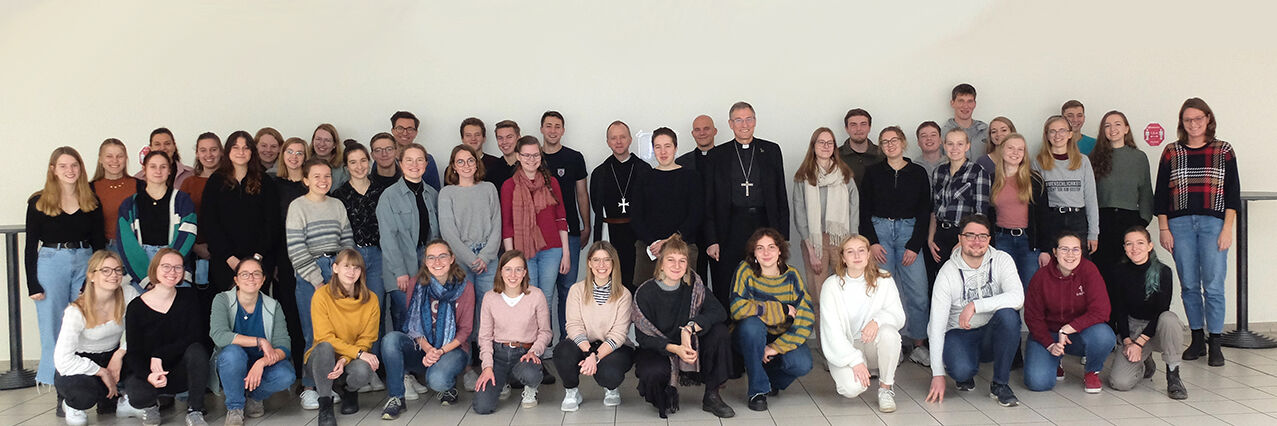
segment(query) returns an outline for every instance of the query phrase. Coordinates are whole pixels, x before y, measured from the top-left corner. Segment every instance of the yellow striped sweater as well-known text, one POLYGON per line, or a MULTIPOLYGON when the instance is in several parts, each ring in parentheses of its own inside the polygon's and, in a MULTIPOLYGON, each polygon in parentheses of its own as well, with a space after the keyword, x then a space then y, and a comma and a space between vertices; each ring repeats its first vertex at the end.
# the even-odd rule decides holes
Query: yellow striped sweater
POLYGON ((767 327, 769 335, 780 335, 768 345, 781 353, 785 353, 805 343, 811 334, 815 316, 811 306, 811 299, 798 271, 791 266, 777 277, 757 276, 746 262, 741 262, 734 274, 731 306, 730 310, 732 318, 737 321, 753 316, 758 316, 767 327), (791 325, 789 321, 788 306, 796 307, 796 313, 791 325))

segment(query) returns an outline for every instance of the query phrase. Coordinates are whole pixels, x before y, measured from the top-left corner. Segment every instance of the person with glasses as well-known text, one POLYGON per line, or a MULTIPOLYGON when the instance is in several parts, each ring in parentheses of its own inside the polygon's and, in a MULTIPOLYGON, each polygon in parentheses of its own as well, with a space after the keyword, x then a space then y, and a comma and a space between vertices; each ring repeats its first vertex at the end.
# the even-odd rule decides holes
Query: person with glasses
POLYGON ((322 123, 314 130, 309 148, 308 158, 315 158, 320 159, 327 163, 332 171, 333 183, 332 187, 336 188, 349 179, 349 172, 345 170, 342 141, 333 125, 328 123, 322 123))
POLYGON ((1059 115, 1049 117, 1044 124, 1042 147, 1031 167, 1043 177, 1047 191, 1048 213, 1039 219, 1040 233, 1048 238, 1046 247, 1040 247, 1039 265, 1043 267, 1050 261, 1050 251, 1055 242, 1051 237, 1067 231, 1086 236, 1084 256, 1089 257, 1098 248, 1099 216, 1095 179, 1090 160, 1080 152, 1068 120, 1059 115))
POLYGON ((987 151, 983 155, 973 154, 978 156, 975 162, 982 167, 987 174, 992 178, 995 168, 995 156, 998 149, 1008 136, 1017 132, 1015 127, 1011 120, 1002 116, 993 118, 989 125, 989 143, 987 146, 987 151))
POLYGON ((263 401, 275 393, 289 389, 296 377, 291 361, 290 338, 285 319, 285 313, 278 301, 260 292, 265 280, 264 270, 260 261, 249 258, 238 263, 235 273, 235 288, 217 294, 213 299, 210 326, 210 334, 215 348, 213 357, 222 390, 225 395, 226 425, 243 425, 245 418, 259 418, 265 414, 263 401))
POLYGON ((958 238, 961 228, 958 221, 969 215, 987 215, 989 209, 991 178, 978 164, 970 161, 967 157, 970 145, 968 132, 959 129, 952 129, 944 134, 944 149, 949 161, 934 171, 932 175, 932 198, 933 212, 930 222, 928 238, 929 254, 926 258, 926 266, 937 273, 959 242, 958 238))
POLYGON ((754 411, 767 411, 767 396, 776 396, 800 377, 806 375, 812 367, 811 351, 806 341, 811 337, 815 319, 811 297, 797 269, 787 264, 789 249, 788 244, 776 229, 762 228, 752 234, 746 245, 752 248, 736 271, 729 316, 736 322, 732 341, 742 357, 749 382, 747 392, 748 407, 754 411))
POLYGON ((782 236, 789 235, 790 215, 782 151, 777 143, 755 137, 756 112, 748 102, 736 102, 729 110, 729 125, 733 132, 734 139, 711 150, 708 166, 702 173, 705 184, 705 240, 707 256, 719 263, 714 271, 713 293, 721 306, 729 306, 736 269, 750 249, 746 247, 747 239, 759 228, 768 227, 778 230, 782 236))
POLYGON ((87 415, 84 411, 96 405, 99 415, 114 411, 128 413, 136 411, 126 402, 118 399, 121 390, 119 384, 123 359, 127 346, 122 345, 125 306, 139 295, 131 286, 123 285, 124 269, 119 255, 106 250, 97 250, 90 258, 87 265, 88 272, 84 291, 65 309, 53 359, 57 374, 54 380, 58 397, 59 412, 64 412, 67 424, 80 425, 87 423, 87 415))
MULTIPOLYGON (((327 195, 331 187, 331 172, 326 161, 319 159, 310 159, 303 167, 305 176, 303 180, 309 190, 306 195, 295 200, 289 206, 284 228, 288 257, 295 271, 295 297, 297 309, 301 317, 301 331, 305 340, 305 350, 309 350, 317 335, 312 325, 312 316, 305 314, 312 311, 312 301, 317 290, 332 278, 335 257, 341 249, 354 247, 353 233, 346 210, 341 201, 327 195)), ((303 377, 302 407, 308 409, 319 406, 316 399, 322 395, 315 394, 313 377, 303 377)))
POLYGON ((540 289, 529 285, 529 272, 524 255, 517 248, 503 253, 497 265, 501 276, 494 282, 493 296, 500 298, 483 306, 481 310, 478 343, 482 370, 475 385, 476 391, 472 405, 474 412, 481 415, 490 414, 496 410, 500 398, 509 393, 510 384, 518 383, 523 386, 521 408, 533 408, 538 404, 537 395, 545 371, 541 357, 551 342, 552 332, 549 306, 540 289))
POLYGON ((1134 388, 1139 382, 1156 374, 1156 364, 1152 357, 1153 352, 1161 352, 1166 366, 1167 397, 1176 400, 1188 399, 1188 392, 1180 375, 1180 358, 1178 354, 1184 343, 1183 326, 1178 317, 1170 308, 1174 291, 1173 275, 1170 268, 1158 260, 1146 225, 1129 227, 1125 234, 1123 246, 1127 260, 1112 266, 1106 279, 1110 284, 1111 303, 1116 335, 1120 342, 1120 351, 1115 357, 1109 373, 1109 386, 1116 390, 1126 391, 1134 388))
MULTIPOLYGON (((1098 246, 1093 259, 1102 274, 1107 274, 1110 269, 1124 260, 1123 240, 1125 231, 1133 226, 1147 227, 1153 216, 1153 200, 1152 177, 1147 155, 1137 146, 1125 115, 1118 111, 1110 111, 1102 117, 1099 135, 1100 140, 1089 155, 1094 171, 1096 183, 1097 204, 1099 208, 1099 225, 1098 246)), ((1105 280, 1112 287, 1112 280, 1105 280)))
POLYGON ((389 133, 381 132, 373 136, 370 142, 369 149, 374 167, 373 171, 369 173, 369 178, 382 188, 388 187, 401 178, 400 168, 397 162, 398 149, 395 137, 389 133))
MULTIPOLYGON (((869 242, 875 264, 889 272, 901 297, 906 321, 899 325, 901 334, 908 339, 910 360, 924 366, 930 366, 930 356, 926 348, 929 298, 929 285, 922 257, 932 208, 930 181, 925 169, 904 155, 908 142, 902 129, 893 125, 882 130, 879 136, 880 145, 886 157, 886 161, 866 168, 860 193, 860 232, 869 242)), ((845 257, 835 251, 834 266, 845 257)))
MULTIPOLYGON (((406 111, 398 111, 391 116, 390 121, 392 125, 392 130, 398 150, 401 151, 413 145, 418 134, 420 121, 413 113, 406 111)), ((439 177, 439 172, 434 157, 428 153, 426 155, 426 163, 422 178, 426 185, 430 186, 437 192, 441 187, 439 177)))
POLYGON ((62 313, 81 290, 86 276, 86 265, 93 251, 104 248, 106 244, 101 204, 90 189, 81 157, 72 147, 59 147, 51 152, 43 188, 28 200, 25 225, 26 238, 23 256, 29 297, 35 302, 41 341, 40 367, 37 372, 36 382, 46 384, 54 384, 54 348, 63 317, 62 313))
POLYGON ((357 389, 367 385, 380 367, 379 357, 370 351, 378 338, 381 319, 378 297, 367 288, 364 262, 356 249, 344 248, 334 258, 332 279, 315 291, 310 313, 314 326, 314 346, 305 353, 306 368, 317 389, 308 391, 322 396, 316 398, 319 426, 337 426, 332 406, 337 400, 334 391, 340 392, 340 412, 347 415, 356 413, 359 409, 357 389))
POLYGON ((171 170, 170 159, 164 151, 156 150, 147 154, 143 161, 146 186, 136 194, 125 199, 120 205, 118 224, 119 235, 115 242, 117 251, 122 257, 126 270, 139 290, 147 285, 145 272, 153 256, 160 248, 169 247, 176 249, 186 258, 190 254, 198 232, 196 208, 189 194, 170 186, 169 174, 171 170))
POLYGON ((587 266, 584 280, 577 283, 569 290, 567 297, 566 326, 568 338, 562 340, 555 346, 553 362, 563 382, 565 394, 560 411, 573 412, 578 411, 584 399, 579 391, 580 375, 592 376, 597 384, 604 388, 603 407, 617 407, 621 401, 620 387, 633 363, 634 348, 627 344, 632 312, 632 299, 630 291, 621 283, 618 253, 609 241, 600 241, 592 244, 587 251, 587 266))
POLYGON ((890 272, 879 268, 867 238, 859 235, 845 237, 840 247, 840 258, 835 265, 835 274, 827 279, 822 304, 825 308, 822 312, 822 348, 838 393, 846 398, 855 398, 870 388, 870 366, 877 368, 880 386, 877 391, 880 412, 889 413, 896 410, 893 385, 901 349, 901 336, 899 330, 907 321, 900 295, 890 272))
POLYGON ((1216 138, 1217 120, 1208 104, 1200 98, 1190 98, 1183 103, 1178 116, 1177 141, 1164 149, 1160 159, 1154 197, 1154 211, 1158 216, 1160 245, 1172 253, 1180 280, 1185 313, 1192 331, 1191 343, 1182 356, 1183 360, 1194 360, 1208 355, 1208 366, 1223 366, 1225 362, 1219 340, 1226 314, 1225 293, 1228 251, 1232 243, 1237 211, 1241 206, 1240 185, 1236 154, 1231 144, 1216 138))
POLYGON ((1099 374, 1113 348, 1116 337, 1108 323, 1111 309, 1106 286, 1095 265, 1082 257, 1082 238, 1078 234, 1065 232, 1055 239, 1052 260, 1035 274, 1025 296, 1024 318, 1030 334, 1025 350, 1024 386, 1033 391, 1048 391, 1065 378, 1060 361, 1064 354, 1083 356, 1085 361, 1083 384, 1086 393, 1098 393, 1103 389, 1099 374))
POLYGON ((387 300, 383 302, 390 312, 392 329, 402 329, 407 313, 407 294, 414 286, 412 279, 419 270, 426 243, 440 237, 440 222, 438 216, 438 192, 424 181, 428 163, 428 156, 424 147, 415 143, 399 151, 399 162, 402 178, 383 191, 376 207, 376 214, 379 230, 382 255, 382 270, 387 300))
MULTIPOLYGON (((819 304, 821 287, 826 278, 832 273, 833 265, 838 261, 837 244, 850 235, 856 234, 860 225, 860 196, 857 185, 863 181, 863 176, 854 179, 852 168, 836 153, 837 143, 832 130, 823 126, 813 132, 807 152, 794 177, 794 187, 791 204, 801 247, 804 272, 804 282, 808 284, 808 290, 816 318, 819 318, 819 304)), ((814 324, 813 333, 820 328, 814 324)), ((862 164, 861 174, 866 171, 862 164)))
MULTIPOLYGON (((637 195, 639 188, 649 185, 648 178, 652 171, 648 162, 629 152, 632 138, 629 126, 618 120, 611 123, 606 129, 606 142, 612 153, 592 171, 593 179, 590 183, 591 205, 594 213, 593 232, 595 242, 600 241, 606 223, 609 241, 614 244, 620 258, 620 271, 623 285, 633 287, 635 283, 634 269, 637 237, 632 222, 634 211, 640 201, 637 195)), ((575 279, 570 270, 573 280, 564 286, 561 280, 557 289, 559 296, 558 314, 561 332, 564 314, 566 295, 575 279)), ((561 333, 560 339, 567 337, 561 333)))
POLYGON ((517 250, 526 255, 528 281, 531 286, 539 289, 548 306, 554 306, 554 297, 557 278, 570 270, 571 255, 565 248, 569 247, 570 229, 567 221, 565 204, 558 180, 552 178, 549 172, 543 165, 539 141, 535 137, 525 136, 518 141, 519 170, 503 184, 500 195, 503 245, 505 250, 517 250))
POLYGON ((1009 255, 989 245, 993 226, 985 216, 972 214, 963 218, 958 225, 960 246, 943 266, 938 275, 931 303, 929 329, 932 378, 926 402, 942 402, 946 392, 945 372, 955 380, 957 391, 964 392, 975 389, 975 378, 982 360, 993 359, 993 372, 989 395, 1004 407, 1016 406, 1019 402, 1009 385, 1011 366, 1016 348, 1020 346, 1020 316, 1018 311, 1024 304, 1024 291, 1016 271, 1014 261, 1009 255))
POLYGON ((866 110, 859 108, 848 110, 844 118, 845 128, 849 136, 841 147, 838 147, 838 154, 843 163, 849 167, 856 186, 860 188, 866 168, 873 165, 884 161, 885 157, 880 147, 870 140, 872 117, 866 110))
POLYGON ((203 343, 209 320, 201 316, 202 311, 196 290, 192 288, 177 288, 185 276, 184 255, 173 248, 165 247, 156 252, 148 268, 147 291, 128 304, 125 315, 125 337, 128 350, 124 356, 124 390, 132 406, 141 408, 140 416, 144 425, 159 425, 162 420, 157 396, 187 392, 188 407, 184 417, 186 425, 206 425, 203 415, 204 403, 210 369, 210 351, 203 343))
POLYGON ((644 184, 636 187, 635 202, 631 217, 636 239, 634 258, 634 282, 622 282, 632 292, 638 285, 654 276, 656 260, 662 246, 667 239, 676 233, 685 239, 691 249, 690 263, 699 267, 703 249, 696 244, 699 238, 704 207, 703 203, 702 178, 695 168, 676 162, 678 137, 673 130, 667 127, 661 127, 652 132, 652 149, 658 164, 648 173, 644 184))
POLYGON ((402 329, 388 332, 380 342, 381 352, 386 366, 388 398, 384 404, 381 417, 384 421, 397 419, 406 406, 404 400, 415 400, 419 398, 414 378, 404 373, 411 372, 424 376, 429 389, 437 392, 442 405, 447 406, 457 402, 458 393, 455 384, 457 375, 465 368, 469 360, 469 342, 474 323, 475 289, 448 243, 443 240, 432 240, 426 247, 423 265, 415 277, 416 282, 408 307, 408 316, 402 329))

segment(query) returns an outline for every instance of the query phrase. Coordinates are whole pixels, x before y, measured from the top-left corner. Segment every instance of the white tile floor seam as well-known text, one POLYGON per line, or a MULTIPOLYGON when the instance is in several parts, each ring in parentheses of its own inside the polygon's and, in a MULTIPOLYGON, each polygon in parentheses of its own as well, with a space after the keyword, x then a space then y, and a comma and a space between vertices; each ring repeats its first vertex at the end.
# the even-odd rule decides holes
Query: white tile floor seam
MULTIPOLYGON (((1086 394, 1081 387, 1082 366, 1072 357, 1065 359, 1066 379, 1048 392, 1031 392, 1024 388, 1022 370, 1011 373, 1011 385, 1022 403, 1019 407, 1003 408, 987 396, 992 364, 983 364, 973 392, 957 392, 950 381, 944 404, 925 403, 930 371, 910 362, 899 366, 896 378, 897 413, 878 413, 876 393, 873 389, 851 400, 837 394, 817 352, 816 368, 778 396, 769 399, 770 411, 754 413, 745 406, 745 378, 730 381, 723 392, 724 400, 736 410, 736 418, 720 419, 700 410, 701 387, 680 388, 680 410, 665 421, 637 393, 632 372, 622 387, 622 406, 605 408, 602 403, 603 390, 587 377, 579 388, 585 400, 578 412, 564 413, 558 409, 564 393, 560 384, 546 386, 540 391, 538 407, 521 409, 517 392, 499 405, 497 413, 479 416, 469 409, 473 394, 463 391, 457 404, 442 408, 433 392, 409 403, 405 412, 396 421, 381 421, 380 412, 385 392, 360 394, 360 411, 352 415, 336 415, 341 425, 510 425, 575 424, 767 425, 802 426, 861 424, 894 425, 1052 424, 1121 425, 1249 425, 1277 423, 1277 350, 1244 350, 1225 348, 1226 367, 1207 367, 1204 359, 1182 362, 1181 373, 1189 389, 1190 399, 1177 402, 1166 397, 1165 364, 1156 356, 1159 372, 1130 391, 1118 392, 1107 387, 1099 394, 1086 394)), ((53 415, 54 394, 28 389, 0 391, 0 425, 56 425, 65 423, 53 415)), ((248 425, 310 425, 316 423, 316 412, 299 409, 295 398, 280 394, 267 401, 267 416, 246 421, 248 425)), ((221 424, 225 412, 219 396, 208 398, 209 424, 221 424)), ((118 419, 111 415, 99 416, 91 409, 89 415, 90 424, 138 424, 137 419, 118 419)), ((179 411, 165 412, 166 424, 181 424, 179 411)))

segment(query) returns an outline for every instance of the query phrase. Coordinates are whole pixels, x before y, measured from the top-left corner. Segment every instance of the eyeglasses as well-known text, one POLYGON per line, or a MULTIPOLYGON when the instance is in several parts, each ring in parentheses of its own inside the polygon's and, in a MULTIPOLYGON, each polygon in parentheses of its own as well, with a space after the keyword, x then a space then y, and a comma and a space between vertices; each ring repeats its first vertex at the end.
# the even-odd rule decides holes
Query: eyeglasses
POLYGON ((589 263, 603 264, 612 262, 610 257, 595 257, 589 259, 589 263))
POLYGON ((106 276, 119 275, 123 275, 124 271, 125 271, 123 267, 119 267, 113 268, 102 267, 102 268, 95 270, 101 275, 106 276))
POLYGON ((836 146, 836 141, 830 140, 817 140, 814 145, 822 146, 820 145, 832 146, 836 146))
POLYGON ((242 272, 237 274, 238 279, 252 279, 256 280, 264 278, 264 274, 260 271, 254 271, 250 272, 242 272))
POLYGON ((740 118, 732 119, 731 122, 737 125, 740 125, 748 123, 755 123, 756 120, 755 117, 749 117, 745 118, 740 118))
POLYGON ((292 155, 299 156, 304 155, 304 151, 296 150, 286 150, 284 151, 286 155, 292 155))
POLYGON ((1056 251, 1063 254, 1076 254, 1081 253, 1081 247, 1056 247, 1056 251))
POLYGON ((425 259, 426 262, 447 261, 451 259, 453 255, 447 254, 442 254, 435 256, 426 256, 425 259))
POLYGON ((465 159, 459 159, 455 161, 455 164, 459 166, 466 165, 472 165, 476 164, 476 162, 474 158, 469 158, 465 159))
POLYGON ((418 130, 414 127, 395 126, 392 130, 396 132, 403 133, 410 133, 415 132, 418 130))
POLYGON ((371 151, 376 154, 382 154, 394 152, 397 150, 392 146, 393 147, 385 147, 375 148, 371 151))
POLYGON ((967 232, 959 234, 963 238, 969 239, 980 242, 987 242, 991 237, 991 235, 987 233, 975 233, 967 232))
POLYGON ((887 139, 880 141, 880 145, 885 146, 891 144, 898 144, 903 142, 903 139, 899 137, 892 137, 894 138, 887 139))
POLYGON ((538 151, 538 153, 534 153, 530 154, 520 153, 518 154, 520 158, 531 159, 537 158, 541 155, 538 151))
POLYGON ((1205 122, 1209 118, 1204 115, 1197 117, 1184 117, 1182 122, 1189 124, 1201 124, 1205 122))
POLYGON ((183 265, 179 264, 173 265, 175 264, 160 264, 157 271, 164 273, 182 271, 183 265))

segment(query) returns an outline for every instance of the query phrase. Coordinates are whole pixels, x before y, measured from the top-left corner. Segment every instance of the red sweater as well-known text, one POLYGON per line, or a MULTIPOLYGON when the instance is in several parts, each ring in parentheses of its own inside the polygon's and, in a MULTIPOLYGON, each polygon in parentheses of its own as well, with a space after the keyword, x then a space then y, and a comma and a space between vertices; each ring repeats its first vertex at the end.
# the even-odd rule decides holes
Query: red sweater
POLYGON ((1066 277, 1061 273, 1054 258, 1048 265, 1038 270, 1031 280, 1026 295, 1024 317, 1030 333, 1030 337, 1045 346, 1056 343, 1058 338, 1058 330, 1067 324, 1079 332, 1091 326, 1107 322, 1110 315, 1110 305, 1104 280, 1093 263, 1085 259, 1081 259, 1080 263, 1073 273, 1066 277))
MULTIPOLYGON (((536 223, 546 243, 542 250, 562 247, 559 231, 568 231, 565 208, 560 187, 556 179, 550 179, 551 190, 556 204, 536 212, 536 223)), ((522 171, 516 171, 516 175, 505 182, 501 187, 500 196, 502 219, 502 238, 514 238, 513 204, 513 193, 515 185, 513 180, 517 178, 524 178, 522 171)), ((536 253, 524 253, 525 257, 532 258, 536 253)))

